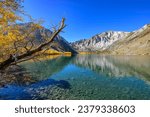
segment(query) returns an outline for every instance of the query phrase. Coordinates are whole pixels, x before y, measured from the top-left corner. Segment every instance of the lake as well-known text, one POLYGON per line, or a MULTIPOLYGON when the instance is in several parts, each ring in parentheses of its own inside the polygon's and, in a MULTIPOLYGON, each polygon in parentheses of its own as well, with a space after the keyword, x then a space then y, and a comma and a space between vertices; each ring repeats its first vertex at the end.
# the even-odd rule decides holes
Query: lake
POLYGON ((20 83, 21 81, 16 82, 5 86, 0 88, 0 99, 15 99, 13 100, 22 99, 32 99, 36 100, 41 99, 54 99, 52 100, 61 99, 70 99, 75 100, 77 99, 82 100, 86 99, 92 100, 90 99, 101 100, 103 99, 108 100, 137 100, 137 99, 141 100, 145 100, 150 99, 150 56, 121 56, 99 55, 79 55, 75 56, 69 57, 62 56, 54 58, 49 60, 45 60, 36 62, 26 62, 21 65, 27 70, 32 78, 33 82, 25 83, 20 83))

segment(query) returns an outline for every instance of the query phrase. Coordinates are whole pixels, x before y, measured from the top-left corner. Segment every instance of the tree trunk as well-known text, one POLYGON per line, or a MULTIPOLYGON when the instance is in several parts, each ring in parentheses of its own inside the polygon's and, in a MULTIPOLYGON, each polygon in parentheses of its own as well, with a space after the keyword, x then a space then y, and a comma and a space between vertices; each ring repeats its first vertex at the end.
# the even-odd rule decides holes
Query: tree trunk
POLYGON ((40 46, 36 48, 25 53, 21 55, 17 56, 17 61, 15 59, 11 54, 10 57, 6 60, 0 63, 0 70, 2 70, 6 68, 15 62, 16 62, 25 58, 28 57, 29 57, 35 54, 36 53, 41 51, 42 49, 43 48, 51 43, 54 39, 62 30, 62 28, 63 30, 66 25, 64 24, 65 20, 64 17, 61 22, 60 27, 58 28, 59 29, 54 32, 53 33, 49 40, 43 44, 39 45, 40 46))

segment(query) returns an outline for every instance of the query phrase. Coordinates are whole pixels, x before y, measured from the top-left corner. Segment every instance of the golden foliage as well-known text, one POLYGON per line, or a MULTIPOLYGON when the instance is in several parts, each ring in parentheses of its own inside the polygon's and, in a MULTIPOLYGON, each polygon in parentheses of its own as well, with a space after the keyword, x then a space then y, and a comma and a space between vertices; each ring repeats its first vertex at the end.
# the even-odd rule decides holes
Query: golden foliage
MULTIPOLYGON (((34 57, 38 55, 39 54, 43 53, 44 50, 48 50, 44 53, 50 54, 53 53, 49 50, 49 46, 51 43, 55 38, 65 27, 66 26, 64 22, 65 22, 65 18, 62 18, 62 20, 59 27, 54 31, 53 32, 51 36, 47 39, 46 36, 43 35, 43 42, 37 43, 36 44, 36 39, 35 35, 36 31, 37 31, 42 28, 39 23, 29 23, 30 26, 27 26, 27 28, 21 25, 17 25, 17 23, 16 23, 19 19, 19 21, 23 20, 19 16, 17 12, 24 14, 21 9, 23 7, 21 6, 22 0, 1 0, 0 3, 0 69, 4 69, 10 65, 12 64, 16 64, 20 62, 25 61, 34 57)), ((58 51, 57 54, 59 53, 60 54, 58 51)))
POLYGON ((14 24, 17 20, 21 20, 21 18, 20 17, 16 15, 16 13, 19 8, 20 7, 19 2, 18 0, 4 0, 0 1, 0 55, 1 59, 8 56, 5 55, 9 55, 9 54, 14 52, 13 45, 12 45, 20 35, 20 33, 17 29, 17 27, 10 27, 10 25, 14 24))
POLYGON ((22 0, 3 0, 1 1, 0 2, 0 61, 4 60, 10 56, 10 55, 15 54, 20 54, 24 52, 30 50, 28 49, 32 49, 33 41, 33 36, 32 32, 41 27, 39 24, 31 24, 31 28, 27 30, 22 30, 21 27, 22 26, 16 25, 16 21, 21 21, 22 19, 17 14, 16 16, 16 12, 23 12, 19 9, 21 9, 21 4, 22 0))

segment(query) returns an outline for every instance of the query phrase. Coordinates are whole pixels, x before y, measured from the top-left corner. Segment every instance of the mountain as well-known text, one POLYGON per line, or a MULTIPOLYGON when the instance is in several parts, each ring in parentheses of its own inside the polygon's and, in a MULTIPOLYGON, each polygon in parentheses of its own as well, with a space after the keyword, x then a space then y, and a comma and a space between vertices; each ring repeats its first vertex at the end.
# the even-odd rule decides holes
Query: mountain
MULTIPOLYGON (((114 31, 109 31, 98 34, 92 37, 92 38, 80 40, 72 43, 68 43, 64 38, 59 35, 55 38, 52 44, 50 44, 50 47, 55 50, 62 52, 70 52, 74 54, 77 54, 77 51, 86 52, 100 52, 112 54, 129 55, 150 55, 150 24, 148 24, 137 30, 132 32, 114 31)), ((48 38, 49 37, 52 35, 52 31, 43 27, 40 29, 38 29, 33 32, 33 34, 36 39, 35 43, 39 44, 40 43, 45 42, 44 37, 48 38)), ((30 28, 32 28, 32 22, 30 23, 19 24, 19 25, 21 28, 22 29, 27 30, 30 28)))
POLYGON ((132 32, 125 38, 114 43, 107 49, 110 53, 114 54, 129 55, 150 55, 150 25, 148 24, 144 26, 140 29, 132 32))
POLYGON ((115 42, 122 39, 123 38, 129 35, 130 34, 129 32, 113 31, 109 31, 107 32, 106 32, 96 35, 89 39, 85 39, 71 43, 72 47, 76 49, 78 51, 95 51, 104 50, 106 49, 115 42))
POLYGON ((150 55, 150 24, 147 24, 138 30, 131 32, 114 31, 110 31, 106 32, 96 35, 89 39, 85 39, 71 43, 72 47, 76 50, 80 52, 81 51, 87 52, 91 51, 103 53, 126 55, 150 55))
MULTIPOLYGON (((70 45, 62 36, 58 35, 50 45, 51 48, 60 52, 71 52, 73 54, 77 54, 76 50, 73 49, 70 45)), ((38 29, 32 32, 33 36, 34 34, 35 39, 34 43, 37 44, 39 44, 45 41, 45 38, 48 38, 52 35, 52 31, 43 27, 40 29, 38 29)), ((17 24, 22 28, 19 29, 24 30, 29 30, 27 29, 32 28, 32 22, 28 23, 17 24)))

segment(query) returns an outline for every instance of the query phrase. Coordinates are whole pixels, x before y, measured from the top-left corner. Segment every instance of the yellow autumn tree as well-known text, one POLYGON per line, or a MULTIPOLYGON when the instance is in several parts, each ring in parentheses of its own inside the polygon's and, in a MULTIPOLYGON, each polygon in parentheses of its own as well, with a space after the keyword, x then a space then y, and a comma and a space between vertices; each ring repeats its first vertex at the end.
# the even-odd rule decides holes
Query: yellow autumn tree
POLYGON ((20 10, 21 6, 21 2, 23 1, 19 0, 1 0, 0 3, 0 54, 1 60, 2 62, 3 58, 7 57, 6 54, 6 52, 9 56, 10 50, 11 44, 12 44, 15 39, 16 41, 16 37, 18 34, 16 33, 19 33, 18 30, 13 29, 9 26, 15 24, 17 20, 21 20, 21 18, 20 17, 16 15, 16 12, 20 10))
POLYGON ((23 52, 26 47, 22 48, 23 44, 27 43, 27 40, 24 39, 32 35, 29 35, 29 33, 39 28, 38 25, 34 24, 31 24, 34 26, 30 26, 33 28, 25 32, 26 31, 22 32, 21 33, 19 25, 16 25, 16 21, 22 21, 22 18, 15 14, 22 12, 22 11, 21 7, 22 9, 21 2, 22 4, 23 0, 1 0, 0 3, 0 53, 1 61, 7 58, 12 54, 23 52), (20 48, 17 44, 22 45, 20 48))
POLYGON ((16 24, 17 21, 22 21, 22 18, 17 14, 22 13, 23 13, 21 3, 24 1, 22 0, 0 0, 0 70, 5 68, 13 64, 17 64, 17 62, 24 60, 29 57, 43 50, 43 48, 50 44, 53 40, 65 26, 64 22, 65 20, 63 17, 62 21, 59 27, 54 31, 49 39, 44 39, 46 40, 45 42, 35 46, 34 41, 35 38, 33 32, 38 29, 41 28, 42 28, 39 24, 33 23, 31 23, 31 25, 29 29, 28 30, 24 29, 24 31, 21 26, 16 24))

